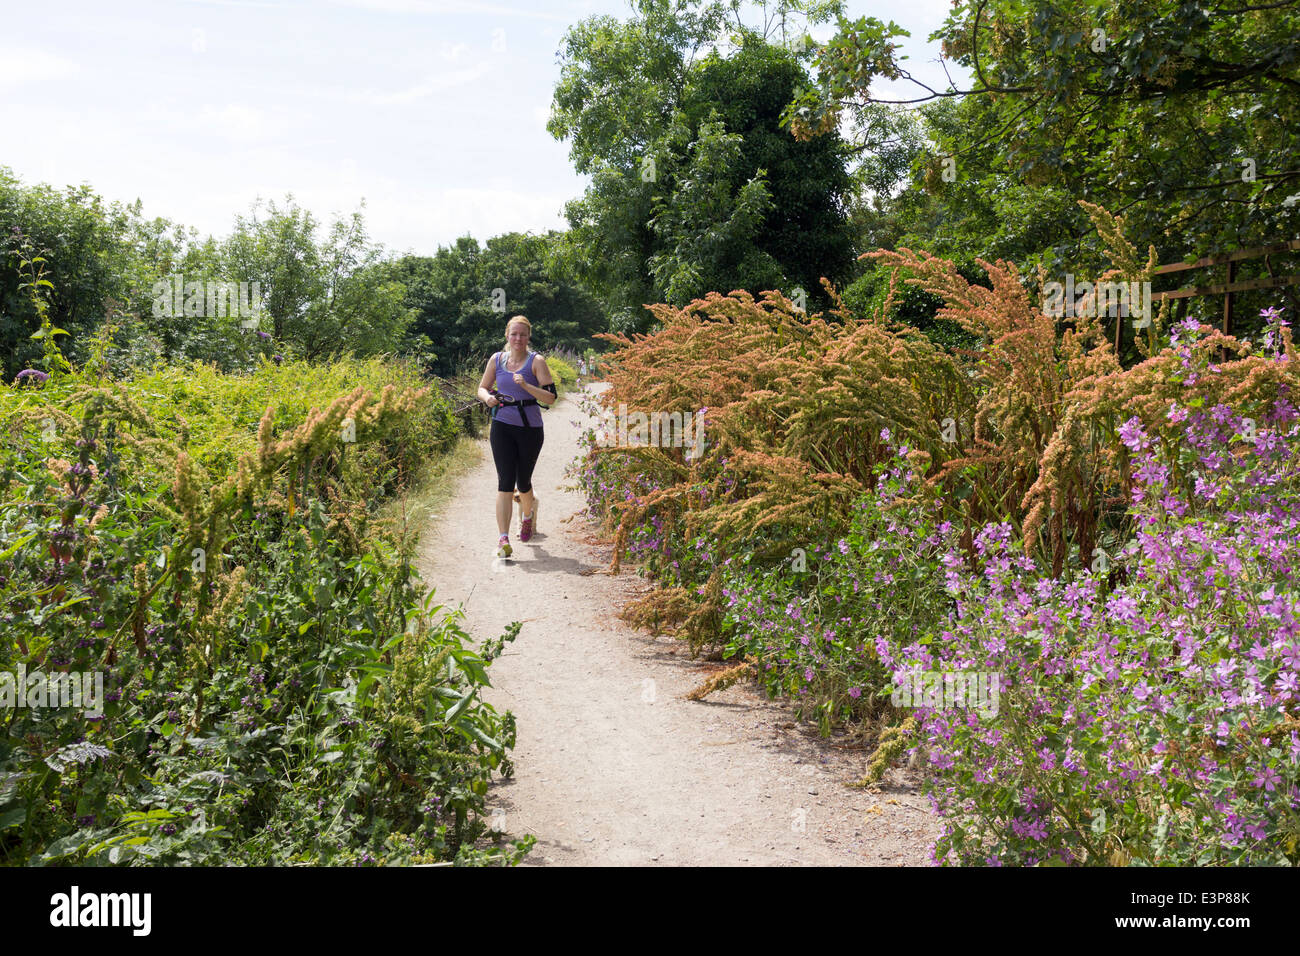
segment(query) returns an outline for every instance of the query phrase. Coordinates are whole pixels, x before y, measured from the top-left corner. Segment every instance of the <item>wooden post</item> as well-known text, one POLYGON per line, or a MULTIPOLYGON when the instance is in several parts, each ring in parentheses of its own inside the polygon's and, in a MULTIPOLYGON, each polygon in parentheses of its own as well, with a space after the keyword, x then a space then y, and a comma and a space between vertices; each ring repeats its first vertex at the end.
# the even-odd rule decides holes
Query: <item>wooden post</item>
POLYGON ((1125 310, 1119 309, 1117 312, 1117 324, 1115 342, 1115 351, 1116 359, 1120 360, 1121 331, 1124 320, 1122 313, 1125 310))
POLYGON ((1236 261, 1230 261, 1227 265, 1227 284, 1229 291, 1225 292, 1225 298, 1222 325, 1224 335, 1230 335, 1232 326, 1232 302, 1233 294, 1230 290, 1236 274, 1236 261))
MULTIPOLYGON (((1222 325, 1224 335, 1230 335, 1232 326, 1232 305, 1233 295, 1232 288, 1236 273, 1236 260, 1227 262, 1227 274, 1226 287, 1222 325)), ((1229 359, 1228 351, 1225 347, 1220 349, 1220 361, 1225 362, 1229 359)))

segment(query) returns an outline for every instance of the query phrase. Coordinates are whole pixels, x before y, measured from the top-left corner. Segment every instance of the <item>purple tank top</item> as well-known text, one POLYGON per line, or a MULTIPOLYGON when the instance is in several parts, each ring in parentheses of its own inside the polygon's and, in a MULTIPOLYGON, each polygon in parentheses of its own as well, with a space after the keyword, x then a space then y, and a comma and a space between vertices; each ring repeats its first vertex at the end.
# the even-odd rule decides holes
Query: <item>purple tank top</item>
MULTIPOLYGON (((524 421, 520 417, 521 411, 528 415, 527 423, 533 427, 542 428, 542 419, 540 407, 532 405, 522 409, 516 406, 497 406, 493 411, 493 419, 512 425, 523 425, 524 421)), ((514 373, 507 371, 505 363, 506 352, 497 352, 496 361, 496 389, 507 397, 515 399, 529 399, 535 398, 515 383, 513 377, 514 373)), ((541 388, 532 368, 535 356, 534 352, 530 351, 525 359, 524 366, 519 372, 530 385, 541 388)))

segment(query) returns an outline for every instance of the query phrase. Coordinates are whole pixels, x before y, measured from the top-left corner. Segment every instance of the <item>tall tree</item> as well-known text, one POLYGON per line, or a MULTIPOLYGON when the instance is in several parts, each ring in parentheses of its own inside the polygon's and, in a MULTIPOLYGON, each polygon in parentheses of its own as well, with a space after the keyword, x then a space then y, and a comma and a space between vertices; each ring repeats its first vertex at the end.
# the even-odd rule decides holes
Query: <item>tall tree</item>
POLYGON ((415 317, 404 303, 405 290, 382 270, 383 248, 368 239, 361 211, 334 221, 323 241, 317 239, 318 224, 308 211, 296 205, 290 195, 283 208, 269 201, 264 214, 258 206, 249 217, 239 216, 232 234, 220 246, 221 269, 229 279, 258 283, 275 340, 289 345, 300 355, 311 360, 345 352, 362 355, 392 352, 411 345, 406 336, 415 317))
POLYGON ((90 332, 102 322, 112 302, 125 308, 133 295, 129 278, 134 255, 129 236, 130 222, 138 217, 138 209, 106 203, 87 186, 71 187, 61 191, 46 185, 25 186, 8 170, 0 166, 0 367, 7 381, 34 361, 42 349, 30 338, 40 325, 28 291, 19 287, 25 280, 19 269, 21 257, 44 257, 45 278, 52 283, 49 295, 51 322, 70 334, 60 343, 75 356, 90 332))
MULTIPOLYGON (((933 39, 942 39, 944 55, 974 74, 969 88, 935 88, 913 78, 901 63, 896 40, 907 31, 872 18, 840 19, 838 35, 816 53, 817 77, 789 106, 785 117, 800 138, 836 130, 843 111, 869 103, 904 108, 955 100, 955 111, 929 110, 934 148, 926 158, 925 179, 933 189, 970 190, 990 203, 986 217, 1039 208, 1045 195, 1054 211, 1066 210, 1077 198, 1099 203, 1126 216, 1130 235, 1141 247, 1153 242, 1165 260, 1295 235, 1300 219, 1300 2, 1209 4, 1195 0, 1099 0, 1062 4, 1047 0, 960 0, 933 39), (880 96, 875 85, 880 78, 915 84, 916 96, 880 96)), ((1024 238, 1022 249, 1036 242, 1051 246, 1044 258, 1055 266, 1095 255, 1079 244, 1092 234, 1081 211, 1067 210, 1063 218, 1024 238)))
POLYGON ((840 280, 853 266, 846 214, 850 185, 842 146, 833 138, 801 144, 780 127, 781 111, 805 77, 800 62, 804 24, 826 21, 842 8, 840 2, 764 4, 762 26, 749 26, 740 19, 738 5, 637 0, 629 22, 596 16, 577 25, 564 38, 562 69, 548 128, 557 138, 570 138, 574 168, 593 177, 585 196, 567 206, 569 258, 584 279, 609 305, 618 328, 644 328, 650 321, 644 305, 662 300, 681 305, 710 291, 804 288, 812 309, 821 299, 820 276, 840 280), (725 39, 731 48, 727 56, 715 48, 725 39), (771 42, 784 37, 790 49, 771 42))

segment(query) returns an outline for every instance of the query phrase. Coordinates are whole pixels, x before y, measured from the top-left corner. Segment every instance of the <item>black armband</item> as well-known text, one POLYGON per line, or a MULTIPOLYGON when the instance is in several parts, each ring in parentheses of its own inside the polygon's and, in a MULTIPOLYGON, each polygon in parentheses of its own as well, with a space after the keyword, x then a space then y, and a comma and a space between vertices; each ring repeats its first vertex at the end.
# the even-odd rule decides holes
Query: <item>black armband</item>
POLYGON ((551 383, 553 384, 541 385, 540 387, 545 390, 550 392, 553 396, 558 398, 557 390, 555 384, 551 383))

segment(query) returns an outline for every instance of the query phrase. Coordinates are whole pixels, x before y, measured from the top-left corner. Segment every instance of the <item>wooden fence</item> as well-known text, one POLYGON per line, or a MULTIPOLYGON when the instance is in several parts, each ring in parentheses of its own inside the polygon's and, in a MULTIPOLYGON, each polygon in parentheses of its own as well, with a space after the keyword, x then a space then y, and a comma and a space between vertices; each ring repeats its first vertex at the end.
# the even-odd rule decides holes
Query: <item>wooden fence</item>
MULTIPOLYGON (((1223 295, 1222 332, 1227 335, 1232 334, 1233 304, 1234 293, 1252 290, 1300 285, 1300 274, 1274 275, 1271 256, 1300 250, 1300 238, 1281 243, 1244 249, 1222 255, 1206 257, 1190 263, 1177 263, 1161 266, 1154 270, 1154 276, 1227 264, 1226 282, 1152 294, 1152 300, 1186 300, 1192 297, 1223 295), (1265 257, 1265 266, 1270 274, 1266 277, 1240 281, 1235 280, 1238 262, 1265 257)), ((1184 301, 1182 311, 1185 315, 1187 305, 1184 301)))

